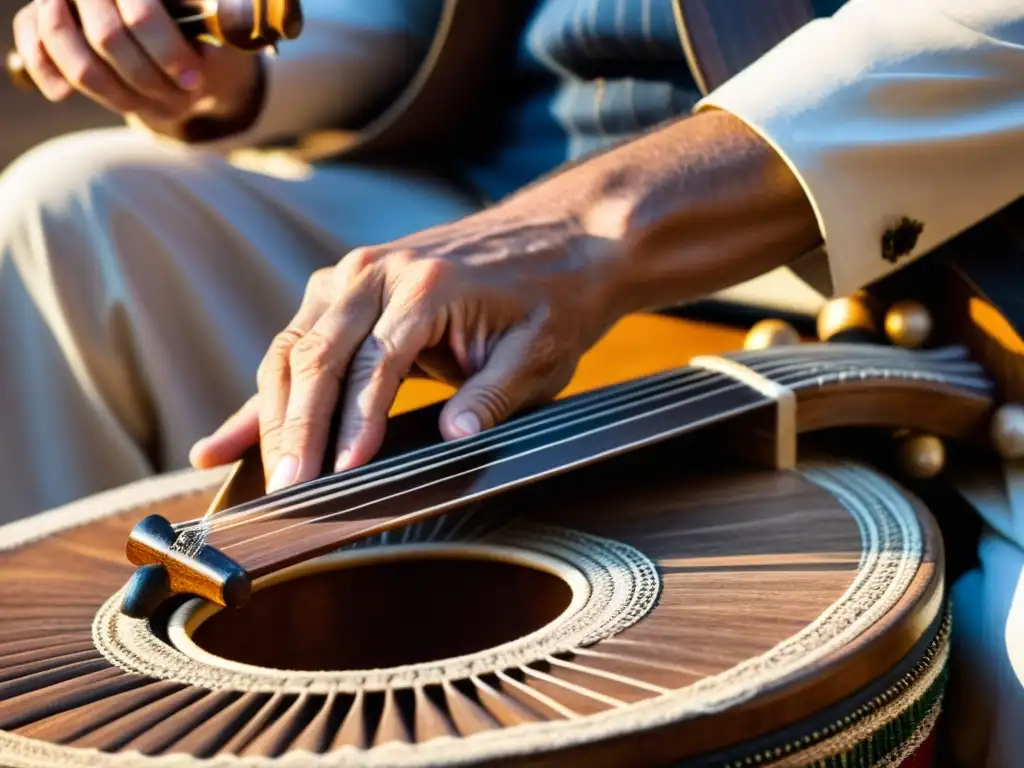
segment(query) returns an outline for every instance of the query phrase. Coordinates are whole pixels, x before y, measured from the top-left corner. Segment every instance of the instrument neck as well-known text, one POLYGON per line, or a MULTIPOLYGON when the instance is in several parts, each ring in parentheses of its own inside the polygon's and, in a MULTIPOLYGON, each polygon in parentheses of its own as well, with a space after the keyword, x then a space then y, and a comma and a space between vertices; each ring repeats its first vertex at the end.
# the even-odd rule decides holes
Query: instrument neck
MULTIPOLYGON (((449 511, 523 485, 755 412, 775 408, 775 400, 766 388, 714 370, 688 367, 564 400, 479 435, 402 454, 353 471, 326 477, 238 506, 183 530, 175 547, 183 551, 203 545, 215 547, 234 559, 254 577, 332 550, 359 539, 449 511)), ((862 345, 807 345, 731 354, 726 359, 755 378, 792 393, 798 398, 819 397, 844 388, 889 381, 904 389, 938 387, 964 391, 984 404, 989 385, 978 367, 965 359, 962 349, 918 352, 862 345)))

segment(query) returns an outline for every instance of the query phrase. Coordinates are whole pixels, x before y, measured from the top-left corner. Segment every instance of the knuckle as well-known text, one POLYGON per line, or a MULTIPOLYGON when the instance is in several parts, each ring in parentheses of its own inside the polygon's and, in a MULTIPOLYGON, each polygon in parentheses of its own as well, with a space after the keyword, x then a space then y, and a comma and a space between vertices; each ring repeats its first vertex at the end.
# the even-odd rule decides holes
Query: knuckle
POLYGON ((275 451, 281 444, 283 425, 280 421, 269 423, 260 422, 260 439, 261 447, 266 451, 275 451))
POLYGON ((398 250, 390 251, 385 255, 389 265, 394 270, 399 273, 413 266, 419 257, 415 250, 408 249, 402 249, 398 250))
POLYGON ((307 284, 307 294, 323 286, 330 283, 333 275, 333 268, 326 267, 315 270, 311 275, 307 284))
POLYGON ((511 399, 507 392, 498 385, 481 388, 476 394, 476 400, 482 410, 487 416, 492 424, 501 420, 511 410, 511 399))
POLYGON ((449 261, 439 258, 429 258, 422 261, 419 269, 418 280, 423 293, 431 293, 449 280, 452 276, 455 268, 449 261))
POLYGON ((16 39, 27 39, 35 29, 36 24, 35 15, 35 9, 31 6, 24 6, 14 15, 12 23, 13 34, 16 39))
POLYGON ((270 344, 267 352, 257 370, 257 381, 261 383, 276 382, 283 378, 287 372, 290 352, 292 347, 301 336, 297 330, 287 329, 276 335, 270 344))
POLYGON ((536 338, 530 348, 528 364, 531 371, 537 374, 544 375, 553 374, 558 368, 563 358, 560 346, 554 337, 548 334, 542 334, 536 338))
POLYGON ((86 31, 86 38, 94 50, 109 54, 117 50, 122 46, 128 35, 127 31, 119 22, 108 19, 90 26, 86 31))
POLYGON ((158 20, 159 11, 154 4, 147 2, 127 4, 121 11, 121 17, 126 27, 135 32, 141 32, 149 30, 158 20))
POLYGON ((399 294, 402 305, 407 313, 414 313, 424 315, 430 314, 429 307, 436 304, 434 300, 449 285, 454 281, 455 266, 440 258, 429 258, 420 262, 414 271, 400 271, 396 273, 400 275, 409 274, 409 279, 403 282, 399 294))
POLYGON ((384 250, 377 246, 365 246, 354 249, 345 256, 340 263, 345 276, 350 278, 359 276, 376 266, 384 254, 384 250))
POLYGON ((62 16, 53 6, 57 4, 47 4, 40 8, 36 15, 35 24, 39 34, 45 37, 49 37, 63 30, 65 22, 62 16))
POLYGON ((331 371, 332 365, 332 353, 333 345, 331 341, 318 333, 311 331, 295 342, 290 351, 290 365, 293 377, 302 380, 317 378, 331 371))
POLYGON ((289 449, 301 449, 309 439, 312 425, 311 419, 307 416, 297 417, 287 420, 280 425, 277 437, 279 445, 287 447, 289 449))
POLYGON ((268 357, 287 357, 293 347, 304 335, 296 329, 288 328, 276 334, 271 343, 268 353, 268 357))
POLYGON ((64 74, 69 83, 79 89, 89 91, 97 91, 101 89, 103 82, 103 73, 95 63, 86 59, 78 59, 66 64, 64 74))

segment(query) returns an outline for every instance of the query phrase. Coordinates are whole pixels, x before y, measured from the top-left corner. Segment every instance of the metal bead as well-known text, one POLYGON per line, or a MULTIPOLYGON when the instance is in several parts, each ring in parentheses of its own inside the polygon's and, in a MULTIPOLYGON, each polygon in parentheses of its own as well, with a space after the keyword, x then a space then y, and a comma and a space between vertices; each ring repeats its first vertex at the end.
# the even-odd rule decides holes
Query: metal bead
POLYGON ((763 349, 773 347, 799 344, 801 340, 798 331, 789 324, 779 319, 766 319, 755 324, 746 335, 743 345, 744 349, 749 350, 763 349))
POLYGON ((909 476, 918 479, 929 479, 935 477, 943 470, 946 458, 944 444, 938 437, 932 435, 918 434, 901 440, 898 450, 898 458, 902 471, 909 476))
POLYGON ((858 298, 850 297, 844 297, 827 302, 817 317, 817 333, 820 341, 827 341, 839 333, 846 331, 861 331, 872 333, 876 331, 876 324, 871 311, 866 302, 858 298))
POLYGON ((1005 404, 996 411, 991 422, 990 433, 993 445, 996 451, 1003 459, 1012 460, 1024 457, 1024 406, 1016 404, 1005 404))
POLYGON ((927 308, 919 302, 912 300, 903 300, 892 305, 886 315, 884 323, 885 332, 891 342, 900 347, 912 349, 922 346, 928 339, 933 329, 933 323, 931 315, 927 308))

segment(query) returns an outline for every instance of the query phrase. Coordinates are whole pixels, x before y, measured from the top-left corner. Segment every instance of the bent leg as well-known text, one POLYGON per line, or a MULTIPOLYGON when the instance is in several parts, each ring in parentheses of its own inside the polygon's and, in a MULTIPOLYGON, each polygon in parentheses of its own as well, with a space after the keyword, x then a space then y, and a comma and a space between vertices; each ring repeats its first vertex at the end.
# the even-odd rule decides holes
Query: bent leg
POLYGON ((18 160, 0 178, 0 487, 4 494, 0 523, 159 471, 184 466, 191 443, 211 430, 255 390, 255 370, 271 339, 292 317, 311 271, 335 262, 354 246, 381 242, 473 212, 476 203, 435 181, 371 169, 288 167, 278 176, 239 169, 219 158, 120 129, 77 134, 46 144, 18 160))

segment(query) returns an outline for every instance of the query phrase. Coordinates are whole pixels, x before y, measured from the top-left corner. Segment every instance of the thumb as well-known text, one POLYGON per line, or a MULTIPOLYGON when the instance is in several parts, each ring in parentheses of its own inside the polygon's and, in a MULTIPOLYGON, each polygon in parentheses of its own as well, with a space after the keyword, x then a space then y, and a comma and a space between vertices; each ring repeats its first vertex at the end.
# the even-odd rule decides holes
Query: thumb
POLYGON ((528 324, 511 329, 496 344, 482 369, 470 378, 466 382, 446 404, 440 415, 440 429, 445 439, 455 439, 474 434, 503 422, 519 409, 545 394, 558 392, 565 382, 556 376, 561 366, 552 340, 528 324))
POLYGON ((232 415, 211 435, 198 440, 190 450, 189 461, 195 469, 206 469, 232 462, 240 458, 249 447, 259 443, 258 396, 253 396, 237 411, 232 415))

